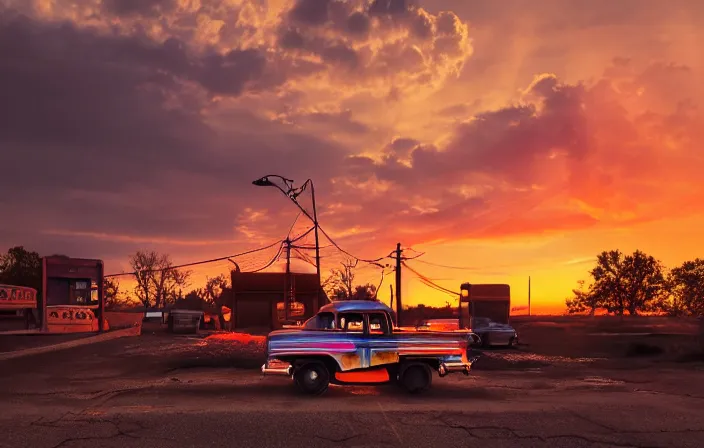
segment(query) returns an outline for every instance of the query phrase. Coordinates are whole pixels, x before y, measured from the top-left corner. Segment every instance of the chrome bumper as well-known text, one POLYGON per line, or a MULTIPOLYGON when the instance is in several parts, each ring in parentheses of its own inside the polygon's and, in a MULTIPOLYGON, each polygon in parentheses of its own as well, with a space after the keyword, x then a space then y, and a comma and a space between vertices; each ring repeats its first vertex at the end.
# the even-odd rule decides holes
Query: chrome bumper
POLYGON ((274 375, 291 376, 292 374, 293 367, 289 365, 290 366, 284 367, 269 367, 265 363, 261 368, 262 373, 265 375, 274 375))
POLYGON ((443 377, 450 373, 458 373, 460 372, 468 376, 472 365, 479 357, 472 357, 466 362, 445 362, 441 363, 438 369, 438 372, 441 377, 443 377))

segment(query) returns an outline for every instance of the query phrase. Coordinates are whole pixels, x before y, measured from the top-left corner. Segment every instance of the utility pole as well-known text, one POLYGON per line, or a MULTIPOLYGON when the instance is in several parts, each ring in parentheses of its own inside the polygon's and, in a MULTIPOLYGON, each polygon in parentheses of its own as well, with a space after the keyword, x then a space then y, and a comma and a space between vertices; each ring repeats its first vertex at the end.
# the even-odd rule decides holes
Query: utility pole
POLYGON ((397 324, 400 328, 402 320, 402 300, 401 277, 401 264, 402 260, 401 256, 402 254, 401 243, 397 243, 396 256, 396 269, 395 273, 396 291, 396 302, 397 324))
POLYGON ((286 269, 284 285, 284 290, 285 294, 283 303, 284 305, 284 321, 288 323, 289 317, 289 313, 291 296, 290 292, 291 292, 290 264, 291 246, 291 242, 288 238, 285 240, 286 250, 286 269))
POLYGON ((528 282, 528 316, 531 316, 531 278, 529 275, 528 282))
POLYGON ((393 285, 389 284, 390 294, 390 302, 389 307, 393 309, 394 296, 393 285))

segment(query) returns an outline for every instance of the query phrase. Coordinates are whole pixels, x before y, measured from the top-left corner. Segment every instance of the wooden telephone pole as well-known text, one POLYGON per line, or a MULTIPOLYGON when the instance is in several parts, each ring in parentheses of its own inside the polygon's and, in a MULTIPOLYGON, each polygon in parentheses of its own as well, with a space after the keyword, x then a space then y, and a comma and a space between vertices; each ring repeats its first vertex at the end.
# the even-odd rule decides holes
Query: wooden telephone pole
POLYGON ((531 316, 531 278, 529 275, 528 282, 528 316, 531 316))
POLYGON ((396 294, 396 302, 397 324, 400 328, 402 320, 402 300, 401 277, 401 264, 402 260, 401 256, 402 254, 401 243, 397 243, 396 256, 396 268, 395 272, 396 294))
POLYGON ((284 284, 284 298, 283 302, 284 308, 284 321, 288 324, 289 316, 289 312, 291 305, 291 288, 292 286, 290 268, 291 246, 291 242, 288 238, 285 240, 286 250, 286 268, 284 284))

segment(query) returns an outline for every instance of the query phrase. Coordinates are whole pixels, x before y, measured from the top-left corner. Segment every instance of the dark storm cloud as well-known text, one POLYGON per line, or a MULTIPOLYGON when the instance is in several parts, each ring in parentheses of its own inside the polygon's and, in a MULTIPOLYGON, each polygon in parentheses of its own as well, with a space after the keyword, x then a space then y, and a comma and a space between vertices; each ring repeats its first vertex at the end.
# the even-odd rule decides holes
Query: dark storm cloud
POLYGON ((307 25, 321 25, 328 21, 329 18, 328 9, 332 0, 297 0, 294 6, 289 12, 289 17, 296 22, 307 25))
POLYGON ((23 17, 3 17, 0 21, 0 88, 0 113, 4 118, 0 123, 0 144, 4 145, 3 158, 6 166, 25 160, 36 160, 35 170, 36 182, 75 185, 91 180, 98 188, 145 175, 155 164, 194 163, 190 158, 189 151, 194 142, 208 138, 209 130, 193 113, 181 110, 168 111, 161 106, 176 86, 176 75, 188 70, 188 64, 182 51, 172 41, 160 46, 150 44, 137 38, 101 37, 75 29, 70 25, 43 25, 23 17), (94 175, 96 169, 87 169, 83 180, 58 171, 56 164, 64 163, 77 169, 94 166, 97 151, 103 161, 109 163, 115 158, 135 158, 135 166, 127 172, 111 174, 106 178, 94 175), (168 148, 168 159, 157 152, 159 148, 168 148))
POLYGON ((172 38, 160 44, 141 37, 100 34, 68 24, 45 23, 21 16, 7 14, 0 17, 0 163, 4 173, 0 178, 0 207, 14 219, 1 221, 0 247, 26 243, 41 251, 61 251, 58 247, 71 248, 71 254, 82 254, 102 248, 111 253, 116 247, 96 238, 67 235, 66 231, 120 237, 132 248, 152 238, 174 241, 174 248, 187 241, 231 240, 237 236, 232 228, 240 211, 255 197, 260 205, 276 198, 276 194, 251 187, 251 179, 276 170, 295 178, 311 177, 324 164, 332 174, 346 153, 341 148, 258 117, 254 111, 242 111, 219 129, 205 123, 199 110, 208 105, 208 94, 240 95, 251 83, 256 89, 286 79, 287 65, 274 75, 262 71, 265 63, 257 50, 239 50, 220 55, 192 56, 181 42, 172 38))
MULTIPOLYGON (((86 182, 108 189, 123 183, 150 176, 153 170, 186 167, 195 171, 207 171, 213 164, 196 149, 215 140, 214 134, 197 113, 205 98, 190 95, 181 88, 184 81, 194 80, 211 93, 238 95, 251 83, 266 83, 264 69, 266 62, 258 50, 234 50, 224 55, 212 54, 198 58, 189 57, 182 43, 172 38, 160 45, 144 38, 102 35, 78 29, 69 24, 43 24, 21 16, 5 16, 0 19, 0 111, 4 119, 0 121, 0 142, 6 149, 2 156, 4 166, 12 166, 30 157, 47 162, 35 165, 37 183, 79 186, 86 182), (97 163, 115 166, 115 160, 133 160, 129 169, 98 174, 97 163), (54 167, 63 163, 69 164, 76 169, 85 168, 82 178, 65 175, 54 167), (178 107, 165 107, 175 100, 178 107)), ((0 182, 13 182, 11 175, 0 182)))
POLYGON ((103 0, 102 5, 105 11, 111 14, 122 16, 138 15, 151 17, 170 12, 176 8, 176 0, 103 0))
POLYGON ((368 9, 369 15, 373 16, 390 15, 401 15, 405 14, 414 6, 416 6, 417 2, 409 0, 373 0, 368 9))
POLYGON ((263 77, 265 68, 267 62, 265 57, 260 51, 252 49, 232 50, 224 55, 218 54, 212 54, 202 59, 196 78, 206 89, 215 94, 221 94, 240 95, 248 82, 255 81, 263 77))
POLYGON ((322 50, 321 54, 323 61, 332 65, 339 65, 349 69, 356 69, 359 63, 359 58, 357 52, 352 48, 342 43, 328 45, 322 50))
POLYGON ((368 16, 361 12, 354 12, 348 17, 346 22, 347 30, 351 34, 364 36, 369 32, 370 28, 370 20, 368 16))

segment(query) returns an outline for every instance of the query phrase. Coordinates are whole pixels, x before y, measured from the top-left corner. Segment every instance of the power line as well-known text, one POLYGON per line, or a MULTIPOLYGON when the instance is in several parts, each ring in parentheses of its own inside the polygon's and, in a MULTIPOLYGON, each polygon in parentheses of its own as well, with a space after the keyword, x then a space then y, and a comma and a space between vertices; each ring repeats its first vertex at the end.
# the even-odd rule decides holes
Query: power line
POLYGON ((334 246, 341 252, 356 260, 361 261, 372 264, 377 263, 382 260, 389 257, 390 254, 386 256, 371 260, 358 257, 343 249, 336 243, 322 227, 318 223, 318 228, 323 235, 328 239, 333 246, 334 246))
POLYGON ((422 260, 416 260, 420 263, 426 264, 432 266, 440 267, 449 269, 466 270, 477 270, 477 268, 475 267, 464 267, 454 266, 439 264, 422 260))
POLYGON ((291 225, 291 226, 288 233, 287 234, 287 239, 290 239, 291 232, 292 232, 298 220, 298 219, 301 215, 301 213, 299 212, 291 225))
MULTIPOLYGON (((217 258, 194 262, 184 264, 175 266, 170 266, 166 268, 144 270, 138 271, 142 273, 155 272, 159 272, 169 270, 177 269, 199 265, 222 261, 247 255, 269 249, 283 243, 283 239, 266 246, 232 255, 217 258)), ((130 272, 126 273, 111 274, 103 276, 106 278, 116 277, 130 275, 136 275, 136 272, 130 272)))
POLYGON ((303 253, 297 248, 294 246, 292 246, 293 250, 296 255, 297 253, 299 257, 294 257, 305 262, 309 264, 314 267, 315 267, 315 263, 314 261, 310 259, 310 257, 303 253))
POLYGON ((406 263, 402 262, 403 266, 409 270, 413 273, 419 278, 420 278, 422 282, 428 286, 433 287, 433 288, 454 296, 456 297, 460 295, 460 293, 448 289, 436 284, 430 279, 422 274, 421 274, 412 268, 406 263))
POLYGON ((404 257, 401 259, 406 260, 413 260, 417 259, 421 257, 426 254, 423 252, 421 252, 416 255, 412 257, 404 257))
MULTIPOLYGON (((292 245, 291 247, 296 249, 307 250, 315 250, 315 246, 306 246, 292 245)), ((325 246, 320 246, 319 249, 325 249, 330 247, 334 247, 331 245, 327 245, 325 246)))
POLYGON ((280 257, 283 250, 284 245, 282 242, 276 254, 267 264, 262 267, 252 271, 249 271, 253 273, 259 272, 273 265, 280 257))
POLYGON ((304 238, 313 231, 315 230, 315 226, 314 226, 310 228, 303 233, 295 237, 290 241, 292 242, 296 242, 304 238))
POLYGON ((443 293, 454 296, 454 294, 452 294, 448 291, 442 288, 436 287, 438 286, 431 282, 429 282, 421 278, 418 279, 426 286, 430 287, 430 288, 443 293))

